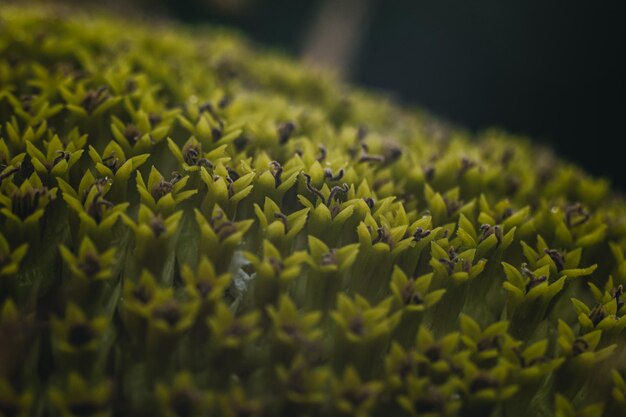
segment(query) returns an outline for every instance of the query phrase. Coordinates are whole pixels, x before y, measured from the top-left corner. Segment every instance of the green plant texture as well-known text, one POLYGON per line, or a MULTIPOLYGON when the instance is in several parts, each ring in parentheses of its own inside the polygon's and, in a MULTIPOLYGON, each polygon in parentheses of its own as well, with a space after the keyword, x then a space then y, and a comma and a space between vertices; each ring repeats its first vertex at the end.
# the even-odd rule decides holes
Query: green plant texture
POLYGON ((64 8, 0 7, 0 416, 157 416, 292 417, 515 416, 604 417, 626 416, 626 258, 626 204, 608 185, 524 139, 494 130, 476 136, 449 126, 417 110, 399 108, 378 95, 348 87, 331 76, 303 66, 225 30, 84 15, 64 8))

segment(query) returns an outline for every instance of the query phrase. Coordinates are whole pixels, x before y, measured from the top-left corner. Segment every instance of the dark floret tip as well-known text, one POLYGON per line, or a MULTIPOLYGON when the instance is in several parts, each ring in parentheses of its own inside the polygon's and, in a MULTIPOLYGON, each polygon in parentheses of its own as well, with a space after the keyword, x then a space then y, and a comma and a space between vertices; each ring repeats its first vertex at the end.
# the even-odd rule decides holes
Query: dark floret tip
POLYGON ((282 145, 286 143, 295 131, 296 127, 295 123, 292 121, 289 121, 279 124, 278 129, 279 143, 282 145))
POLYGON ((152 230, 154 234, 157 238, 164 234, 167 230, 164 220, 160 214, 157 214, 151 218, 149 225, 152 230))
POLYGON ((564 254, 561 252, 554 249, 550 249, 546 248, 545 250, 544 248, 544 253, 546 254, 552 259, 556 266, 557 270, 557 272, 561 272, 565 267, 565 263, 564 254))
POLYGON ((87 323, 78 323, 70 327, 68 333, 68 342, 72 345, 76 347, 80 347, 92 341, 95 335, 93 328, 87 323))
POLYGON ((271 161, 270 163, 271 171, 270 171, 274 178, 275 182, 275 187, 276 187, 280 186, 282 182, 282 178, 281 178, 283 171, 283 169, 279 162, 275 161, 271 161))
POLYGON ((345 172, 343 168, 338 171, 337 174, 334 174, 331 168, 325 168, 324 171, 324 177, 329 180, 332 181, 338 181, 342 179, 344 175, 345 172))
POLYGON ((199 395, 194 391, 190 389, 184 389, 182 390, 178 390, 173 393, 170 398, 170 406, 175 412, 178 417, 190 417, 194 415, 194 410, 196 407, 199 400, 199 395))
POLYGON ((417 227, 416 230, 413 235, 413 239, 418 242, 422 239, 429 236, 431 232, 430 230, 425 230, 420 227, 417 227))
POLYGON ((175 327, 182 317, 182 314, 179 303, 173 300, 167 300, 162 304, 153 308, 152 315, 155 319, 163 320, 171 327, 175 327))
POLYGON ((581 203, 575 203, 566 207, 565 212, 565 221, 568 227, 570 228, 579 226, 585 223, 589 220, 591 216, 589 212, 583 207, 581 203))
POLYGON ((320 260, 321 265, 338 265, 339 260, 336 249, 330 249, 329 251, 322 256, 321 261, 320 260))
POLYGON ((358 336, 362 336, 364 335, 366 330, 365 325, 364 319, 361 315, 357 315, 351 319, 348 323, 348 330, 352 333, 358 336))
POLYGON ((574 356, 577 356, 585 352, 589 349, 589 343, 585 340, 581 338, 576 338, 572 344, 572 352, 574 356))
POLYGON ((85 255, 78 265, 79 269, 83 271, 88 278, 92 277, 101 271, 101 266, 99 256, 96 254, 90 253, 86 253, 85 255))

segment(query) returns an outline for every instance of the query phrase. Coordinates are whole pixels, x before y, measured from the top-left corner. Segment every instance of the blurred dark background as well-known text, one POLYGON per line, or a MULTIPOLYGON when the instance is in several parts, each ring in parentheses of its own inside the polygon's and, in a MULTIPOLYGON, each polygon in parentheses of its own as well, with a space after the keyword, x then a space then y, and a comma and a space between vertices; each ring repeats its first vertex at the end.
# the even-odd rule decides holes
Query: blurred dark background
MULTIPOLYGON (((190 24, 214 23, 237 27, 259 42, 282 49, 303 59, 334 68, 350 82, 387 92, 401 103, 418 105, 443 118, 476 131, 495 126, 536 139, 553 147, 564 158, 576 162, 593 174, 610 178, 614 185, 626 191, 626 100, 626 65, 623 56, 626 51, 626 3, 622 1, 492 0, 439 0, 433 1, 363 0, 133 0, 138 10, 150 10, 190 24)), ((108 0, 127 8, 131 0, 108 0)))

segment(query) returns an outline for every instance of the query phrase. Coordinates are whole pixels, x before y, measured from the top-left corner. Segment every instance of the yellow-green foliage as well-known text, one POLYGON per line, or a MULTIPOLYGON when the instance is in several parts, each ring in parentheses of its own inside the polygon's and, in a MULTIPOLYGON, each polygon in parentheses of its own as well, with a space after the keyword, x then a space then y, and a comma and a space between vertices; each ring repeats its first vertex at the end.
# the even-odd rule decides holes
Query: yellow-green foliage
POLYGON ((626 308, 622 289, 626 282, 626 204, 611 192, 609 186, 526 141, 493 130, 476 138, 417 112, 401 108, 251 45, 233 34, 214 29, 188 29, 156 23, 88 16, 72 12, 3 6, 0 19, 0 416, 417 416, 626 416, 626 308))

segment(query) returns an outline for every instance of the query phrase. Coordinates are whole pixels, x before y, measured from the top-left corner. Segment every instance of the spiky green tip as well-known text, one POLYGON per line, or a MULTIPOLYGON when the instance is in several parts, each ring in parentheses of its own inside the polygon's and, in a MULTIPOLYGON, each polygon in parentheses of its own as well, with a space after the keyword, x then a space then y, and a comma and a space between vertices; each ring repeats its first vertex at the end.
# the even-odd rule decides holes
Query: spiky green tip
POLYGON ((189 29, 110 17, 87 17, 75 12, 4 6, 0 18, 0 416, 394 416, 617 416, 626 414, 626 308, 623 290, 626 280, 626 205, 607 185, 528 142, 494 130, 476 137, 452 128, 416 111, 406 110, 258 48, 228 32, 212 29, 189 29))

